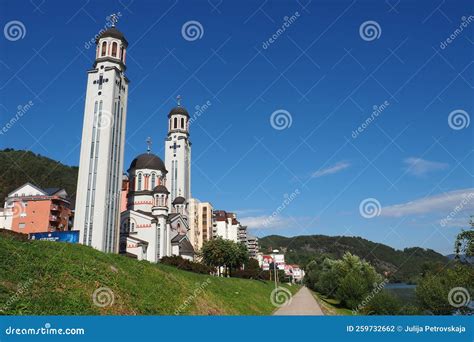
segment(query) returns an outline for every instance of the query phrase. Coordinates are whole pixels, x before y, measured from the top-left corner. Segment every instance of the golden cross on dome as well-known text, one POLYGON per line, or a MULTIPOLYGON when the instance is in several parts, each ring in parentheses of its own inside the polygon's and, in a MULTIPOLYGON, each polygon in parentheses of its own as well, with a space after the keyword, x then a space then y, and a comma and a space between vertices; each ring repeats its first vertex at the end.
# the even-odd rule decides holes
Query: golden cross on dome
POLYGON ((151 137, 149 137, 146 139, 147 147, 147 153, 150 153, 151 149, 152 141, 151 137))

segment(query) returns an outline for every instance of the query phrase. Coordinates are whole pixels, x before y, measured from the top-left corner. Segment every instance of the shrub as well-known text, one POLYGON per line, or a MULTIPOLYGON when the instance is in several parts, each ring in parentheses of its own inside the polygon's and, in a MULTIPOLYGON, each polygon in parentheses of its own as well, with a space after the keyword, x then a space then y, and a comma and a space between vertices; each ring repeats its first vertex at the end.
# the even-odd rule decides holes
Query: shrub
POLYGON ((368 302, 360 311, 362 313, 366 315, 396 315, 401 313, 402 305, 399 299, 395 295, 383 290, 378 293, 372 298, 368 302))
POLYGON ((208 274, 213 270, 209 267, 203 264, 195 262, 185 259, 180 256, 166 256, 160 259, 161 263, 179 268, 179 269, 202 274, 208 274))
MULTIPOLYGON (((416 290, 416 295, 422 309, 427 310, 437 315, 446 315, 454 312, 456 308, 450 304, 450 300, 457 304, 456 300, 463 300, 461 292, 457 291, 460 295, 457 299, 453 292, 450 299, 450 291, 456 288, 462 288, 468 293, 464 296, 467 297, 469 293, 473 293, 474 287, 474 268, 469 265, 458 265, 455 267, 442 270, 442 271, 429 273, 424 276, 419 283, 416 290)), ((469 312, 469 308, 467 306, 459 308, 460 313, 469 312)))

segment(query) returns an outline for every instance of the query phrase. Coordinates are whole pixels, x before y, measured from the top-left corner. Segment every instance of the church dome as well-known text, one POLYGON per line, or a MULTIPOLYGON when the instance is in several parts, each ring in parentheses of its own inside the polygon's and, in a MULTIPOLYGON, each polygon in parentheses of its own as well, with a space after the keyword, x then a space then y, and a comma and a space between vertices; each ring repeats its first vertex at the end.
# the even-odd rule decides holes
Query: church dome
POLYGON ((163 185, 159 185, 157 186, 153 189, 153 193, 160 193, 169 194, 169 192, 165 186, 163 185))
POLYGON ((113 26, 104 31, 98 36, 97 41, 102 38, 106 38, 109 37, 119 39, 124 43, 125 47, 129 46, 128 45, 128 43, 123 33, 118 30, 113 26))
POLYGON ((181 106, 176 106, 178 107, 175 107, 169 112, 168 117, 172 117, 171 116, 176 114, 179 115, 186 115, 184 116, 189 117, 189 113, 188 112, 185 108, 181 106))
POLYGON ((134 159, 130 165, 129 171, 133 169, 150 169, 159 170, 163 172, 163 173, 167 173, 167 171, 164 162, 157 156, 151 153, 145 153, 138 156, 134 159))
POLYGON ((173 205, 178 204, 185 204, 186 200, 184 197, 179 196, 175 198, 172 203, 173 205))

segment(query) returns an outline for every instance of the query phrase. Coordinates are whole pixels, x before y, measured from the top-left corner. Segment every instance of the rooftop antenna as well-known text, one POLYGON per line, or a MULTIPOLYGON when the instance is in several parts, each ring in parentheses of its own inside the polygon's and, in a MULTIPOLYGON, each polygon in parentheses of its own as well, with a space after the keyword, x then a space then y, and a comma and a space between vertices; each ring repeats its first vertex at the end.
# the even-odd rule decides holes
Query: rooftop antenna
POLYGON ((147 153, 149 154, 151 151, 152 140, 151 137, 149 137, 146 139, 147 147, 147 153))

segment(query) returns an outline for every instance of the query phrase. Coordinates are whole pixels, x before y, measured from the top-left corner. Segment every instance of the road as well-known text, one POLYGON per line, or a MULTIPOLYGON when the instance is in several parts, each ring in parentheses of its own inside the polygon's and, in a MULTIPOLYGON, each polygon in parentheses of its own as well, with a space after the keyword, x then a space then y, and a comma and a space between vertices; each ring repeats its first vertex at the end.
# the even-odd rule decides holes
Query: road
POLYGON ((289 304, 278 309, 273 315, 277 315, 281 316, 288 315, 324 315, 318 303, 317 303, 309 289, 303 286, 292 298, 291 302, 289 304))

